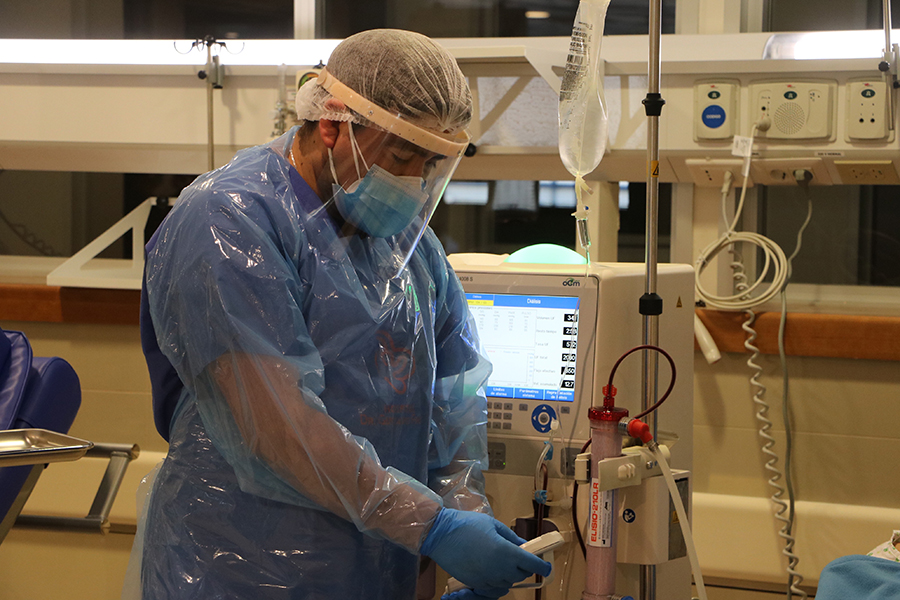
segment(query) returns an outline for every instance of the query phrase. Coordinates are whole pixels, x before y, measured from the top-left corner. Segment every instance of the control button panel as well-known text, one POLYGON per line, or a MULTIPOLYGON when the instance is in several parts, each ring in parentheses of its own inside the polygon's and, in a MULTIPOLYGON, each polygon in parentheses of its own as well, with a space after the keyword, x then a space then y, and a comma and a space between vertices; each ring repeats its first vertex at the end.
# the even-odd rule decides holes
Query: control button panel
POLYGON ((524 402, 520 401, 512 402, 506 399, 494 399, 487 397, 487 426, 489 435, 500 433, 516 436, 533 436, 549 433, 552 419, 558 419, 562 427, 568 432, 576 416, 576 408, 570 403, 556 403, 552 404, 538 401, 524 402))
POLYGON ((547 433, 550 429, 552 420, 557 419, 556 411, 549 405, 545 404, 540 404, 532 412, 532 416, 531 418, 534 429, 541 433, 547 433))
POLYGON ((694 90, 694 136, 696 141, 707 140, 730 140, 735 134, 738 121, 738 97, 741 85, 736 81, 723 81, 696 82, 694 90))

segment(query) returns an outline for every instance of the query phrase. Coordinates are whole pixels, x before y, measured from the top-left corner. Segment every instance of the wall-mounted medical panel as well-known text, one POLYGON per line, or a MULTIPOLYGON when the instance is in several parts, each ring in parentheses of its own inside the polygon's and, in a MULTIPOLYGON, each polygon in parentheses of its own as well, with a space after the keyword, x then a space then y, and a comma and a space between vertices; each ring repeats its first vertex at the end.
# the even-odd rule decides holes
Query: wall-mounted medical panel
POLYGON ((695 140, 729 140, 733 138, 737 126, 738 116, 738 102, 740 87, 740 81, 730 81, 719 80, 697 83, 694 92, 694 134, 695 140))
POLYGON ((866 78, 848 81, 847 90, 846 135, 847 141, 872 140, 886 140, 892 132, 889 129, 889 118, 888 87, 882 79, 866 78))
MULTIPOLYGON (((814 167, 811 185, 886 184, 894 179, 886 176, 861 176, 858 169, 851 170, 840 165, 846 163, 877 164, 889 174, 900 170, 900 149, 893 131, 898 126, 896 110, 891 113, 888 95, 898 93, 883 86, 874 61, 848 60, 842 61, 758 61, 730 65, 738 83, 736 93, 739 109, 734 135, 753 138, 750 173, 754 183, 765 185, 795 185, 792 173, 795 169, 814 167)), ((699 138, 696 134, 698 127, 697 90, 710 80, 679 73, 663 76, 664 96, 667 102, 661 121, 661 156, 666 158, 675 174, 674 181, 714 186, 715 177, 697 178, 697 164, 710 164, 719 173, 721 161, 733 161, 732 139, 699 138)))
POLYGON ((782 81, 758 82, 750 85, 750 115, 757 123, 768 118, 770 127, 757 133, 758 137, 773 140, 833 140, 835 125, 834 101, 837 85, 836 81, 825 81, 786 80, 782 81))

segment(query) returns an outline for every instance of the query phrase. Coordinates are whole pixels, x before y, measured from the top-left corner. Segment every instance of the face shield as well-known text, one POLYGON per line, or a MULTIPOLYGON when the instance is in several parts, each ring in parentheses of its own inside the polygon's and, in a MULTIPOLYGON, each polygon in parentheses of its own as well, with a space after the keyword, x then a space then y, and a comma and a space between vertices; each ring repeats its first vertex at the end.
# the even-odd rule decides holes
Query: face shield
POLYGON ((419 127, 367 100, 323 70, 316 83, 374 126, 367 127, 346 123, 349 144, 329 152, 329 166, 334 183, 330 200, 345 221, 371 238, 381 240, 390 247, 390 275, 395 276, 405 267, 427 225, 468 144, 469 137, 465 131, 453 135, 436 133, 419 127))

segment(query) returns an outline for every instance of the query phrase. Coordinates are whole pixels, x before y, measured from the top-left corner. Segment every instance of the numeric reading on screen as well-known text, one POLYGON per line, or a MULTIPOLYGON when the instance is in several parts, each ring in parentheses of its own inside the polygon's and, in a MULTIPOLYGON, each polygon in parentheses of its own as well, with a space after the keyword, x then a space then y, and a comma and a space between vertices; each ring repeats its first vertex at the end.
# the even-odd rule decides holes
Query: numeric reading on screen
POLYGON ((573 401, 575 392, 575 374, 577 355, 578 297, 570 297, 500 294, 466 293, 467 302, 476 324, 483 349, 494 367, 486 386, 486 393, 488 397, 555 401, 573 401))

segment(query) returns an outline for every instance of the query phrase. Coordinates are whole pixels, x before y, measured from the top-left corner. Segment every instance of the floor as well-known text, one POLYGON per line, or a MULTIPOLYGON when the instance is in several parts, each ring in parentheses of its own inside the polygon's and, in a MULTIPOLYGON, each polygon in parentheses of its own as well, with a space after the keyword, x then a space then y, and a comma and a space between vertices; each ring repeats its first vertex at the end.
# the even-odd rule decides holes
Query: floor
MULTIPOLYGON (((785 592, 768 592, 764 591, 707 585, 706 588, 708 600, 774 600, 777 598, 786 598, 785 592)), ((697 598, 696 588, 693 588, 694 597, 697 598)), ((795 595, 793 598, 799 600, 799 597, 795 595)), ((813 595, 808 597, 812 599, 813 595)))

